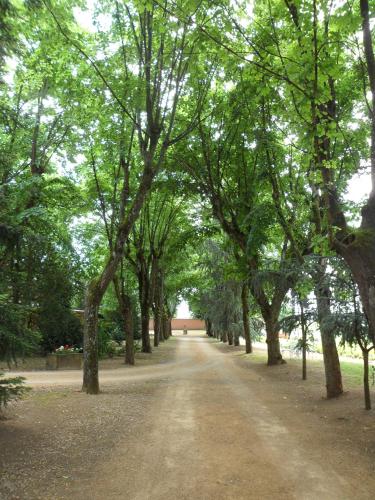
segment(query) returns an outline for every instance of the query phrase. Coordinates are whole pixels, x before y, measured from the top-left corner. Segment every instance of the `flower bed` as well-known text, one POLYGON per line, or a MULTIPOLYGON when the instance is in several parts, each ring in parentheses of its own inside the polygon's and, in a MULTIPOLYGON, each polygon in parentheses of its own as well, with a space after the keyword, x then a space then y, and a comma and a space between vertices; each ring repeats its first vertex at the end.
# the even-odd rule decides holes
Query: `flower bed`
POLYGON ((83 356, 82 349, 70 346, 62 346, 54 351, 56 352, 47 355, 46 364, 46 368, 50 370, 67 369, 82 369, 83 356))

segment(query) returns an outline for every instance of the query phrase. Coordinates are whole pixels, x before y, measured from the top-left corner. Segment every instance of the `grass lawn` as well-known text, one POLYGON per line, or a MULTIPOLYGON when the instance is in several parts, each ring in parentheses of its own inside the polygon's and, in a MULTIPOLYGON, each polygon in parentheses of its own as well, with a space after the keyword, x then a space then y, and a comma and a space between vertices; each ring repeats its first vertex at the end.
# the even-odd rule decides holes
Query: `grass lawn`
MULTIPOLYGON (((363 365, 362 363, 346 361, 340 361, 341 370, 344 384, 344 387, 355 387, 362 386, 363 382, 363 365)), ((240 354, 241 357, 251 360, 252 363, 259 364, 263 364, 267 362, 267 355, 265 351, 256 350, 253 354, 240 354)), ((310 370, 323 371, 324 367, 323 360, 309 360, 308 358, 307 365, 308 372, 310 370)), ((288 365, 300 366, 302 361, 299 359, 287 359, 288 365)), ((373 386, 373 379, 371 366, 370 364, 369 374, 370 382, 370 386, 373 386)))
MULTIPOLYGON (((347 385, 359 386, 363 384, 363 365, 358 363, 352 363, 347 361, 343 361, 339 364, 341 365, 342 374, 345 380, 347 385)), ((370 368, 370 385, 372 384, 372 380, 371 367, 370 368)))

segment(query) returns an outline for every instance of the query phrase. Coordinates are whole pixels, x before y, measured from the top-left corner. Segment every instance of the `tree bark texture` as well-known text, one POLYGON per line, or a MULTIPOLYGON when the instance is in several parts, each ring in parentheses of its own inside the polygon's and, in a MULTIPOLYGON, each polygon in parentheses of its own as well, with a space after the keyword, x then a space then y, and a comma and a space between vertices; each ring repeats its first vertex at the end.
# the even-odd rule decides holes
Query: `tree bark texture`
POLYGON ((166 312, 164 308, 163 307, 162 316, 162 333, 164 338, 167 339, 169 338, 169 326, 168 317, 166 312))
POLYGON ((160 336, 161 325, 160 322, 160 316, 157 314, 155 314, 155 308, 154 311, 154 339, 153 343, 154 347, 158 347, 159 346, 160 336))
POLYGON ((302 380, 306 380, 307 378, 307 329, 305 317, 304 314, 303 307, 301 304, 301 317, 302 339, 302 380))
POLYGON ((207 318, 205 321, 206 327, 206 332, 207 336, 212 337, 213 337, 212 322, 211 320, 207 318))
POLYGON ((158 272, 156 278, 156 284, 155 305, 155 309, 156 313, 159 318, 159 342, 163 342, 166 339, 162 325, 163 319, 163 315, 164 293, 164 277, 162 269, 158 268, 158 272))
POLYGON ((123 316, 125 335, 125 364, 131 365, 135 365, 134 348, 134 343, 133 316, 131 300, 129 295, 125 294, 123 298, 123 316))
POLYGON ((247 283, 243 283, 242 288, 241 295, 242 305, 243 327, 245 342, 245 347, 246 353, 252 353, 252 342, 250 330, 249 313, 249 289, 247 283))
POLYGON ((253 295, 259 306, 266 328, 266 334, 267 352, 268 356, 267 363, 269 366, 282 364, 286 363, 282 356, 280 348, 279 333, 280 328, 278 319, 280 314, 282 304, 289 287, 280 288, 276 290, 273 296, 271 304, 267 299, 263 290, 257 291, 252 290, 253 295))
POLYGON ((118 302, 123 324, 125 340, 125 364, 133 365, 135 364, 134 353, 134 344, 133 317, 132 304, 130 296, 125 292, 123 280, 120 285, 120 281, 116 275, 113 281, 114 286, 118 302))
POLYGON ((330 297, 331 293, 330 289, 324 278, 324 271, 321 271, 318 276, 313 276, 316 281, 315 294, 317 304, 318 320, 321 337, 325 372, 326 390, 327 399, 340 396, 343 392, 343 388, 340 363, 335 340, 334 332, 330 326, 329 318, 331 317, 330 297))
POLYGON ((233 333, 231 330, 228 330, 227 336, 228 340, 228 344, 231 345, 233 345, 234 342, 233 333))
POLYGON ((173 335, 172 326, 172 318, 169 318, 168 321, 168 326, 169 336, 172 336, 173 335))
POLYGON ((365 349, 362 350, 363 360, 364 369, 363 376, 364 398, 365 402, 365 409, 370 411, 371 407, 371 400, 369 382, 369 351, 365 349))
POLYGON ((150 311, 149 296, 150 291, 149 288, 149 281, 145 270, 141 270, 138 274, 139 292, 139 299, 141 314, 141 330, 142 348, 142 352, 147 353, 152 353, 151 344, 149 330, 150 311))
POLYGON ((267 364, 270 366, 275 365, 284 364, 285 362, 282 357, 280 348, 279 333, 278 315, 276 319, 271 316, 267 318, 262 317, 265 319, 266 329, 266 338, 268 357, 267 364))
POLYGON ((150 301, 153 312, 154 328, 154 347, 158 347, 160 339, 161 327, 160 295, 160 291, 158 287, 158 262, 156 258, 152 258, 151 277, 151 281, 152 297, 150 301))
POLYGON ((89 394, 99 394, 98 361, 98 310, 102 298, 98 293, 95 281, 93 281, 87 289, 86 294, 84 318, 84 340, 83 344, 84 350, 84 370, 82 390, 87 392, 89 394))

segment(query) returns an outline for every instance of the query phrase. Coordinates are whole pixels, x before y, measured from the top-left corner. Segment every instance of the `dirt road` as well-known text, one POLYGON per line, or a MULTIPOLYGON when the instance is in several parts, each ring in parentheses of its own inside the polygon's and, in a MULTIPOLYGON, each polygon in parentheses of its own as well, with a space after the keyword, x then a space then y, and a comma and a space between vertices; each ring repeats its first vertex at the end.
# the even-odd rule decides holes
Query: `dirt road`
MULTIPOLYGON (((323 420, 320 410, 311 413, 278 384, 278 376, 267 380, 261 370, 255 369, 238 355, 206 338, 191 335, 172 339, 175 350, 168 361, 158 365, 102 372, 101 381, 105 396, 91 397, 76 393, 75 402, 66 401, 66 407, 83 404, 75 419, 103 411, 123 412, 118 421, 106 423, 106 412, 98 423, 97 437, 81 442, 79 452, 73 452, 65 457, 67 473, 57 480, 47 473, 24 484, 23 496, 15 489, 11 496, 8 477, 8 492, 2 498, 40 498, 109 500, 113 499, 142 500, 300 499, 335 500, 374 498, 375 487, 372 449, 366 453, 351 441, 344 441, 335 406, 325 407, 323 420), (138 412, 131 417, 124 415, 132 401, 121 393, 131 387, 137 398, 141 395, 146 401, 133 400, 138 412), (51 486, 40 493, 45 480, 51 486), (95 444, 100 449, 89 455, 95 444), (107 434, 100 426, 108 427, 107 434), (117 400, 122 395, 121 405, 117 400)), ((80 373, 66 372, 62 378, 58 375, 30 374, 30 382, 35 385, 79 385, 80 373)), ((374 429, 369 427, 369 440, 374 439, 374 429)), ((48 412, 51 416, 56 409, 49 404, 48 412)))

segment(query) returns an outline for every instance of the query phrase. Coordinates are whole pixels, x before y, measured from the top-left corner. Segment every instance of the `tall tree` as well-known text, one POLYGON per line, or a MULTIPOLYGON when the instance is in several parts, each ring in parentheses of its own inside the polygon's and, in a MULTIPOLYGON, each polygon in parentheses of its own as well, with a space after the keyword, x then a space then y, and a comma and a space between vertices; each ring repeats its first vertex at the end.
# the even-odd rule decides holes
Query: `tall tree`
MULTIPOLYGON (((113 35, 119 47, 114 54, 107 57, 107 63, 103 65, 95 60, 97 53, 91 53, 78 42, 68 28, 62 24, 51 7, 50 12, 59 30, 68 43, 73 47, 88 61, 118 109, 127 119, 127 138, 131 135, 131 131, 134 127, 137 144, 137 159, 141 167, 138 183, 133 192, 123 197, 112 249, 99 275, 88 284, 86 296, 84 339, 85 348, 83 389, 90 394, 99 393, 97 337, 98 311, 103 296, 113 279, 124 252, 124 245, 140 212, 145 199, 151 188, 153 179, 162 166, 168 149, 185 134, 182 130, 176 135, 174 129, 179 100, 184 92, 189 64, 196 39, 186 23, 175 18, 168 9, 168 4, 161 6, 155 2, 134 3, 125 5, 115 4, 106 4, 107 14, 112 16, 113 31, 102 35, 102 43, 108 47, 113 35)), ((124 177, 123 192, 126 193, 126 181, 124 177)))

